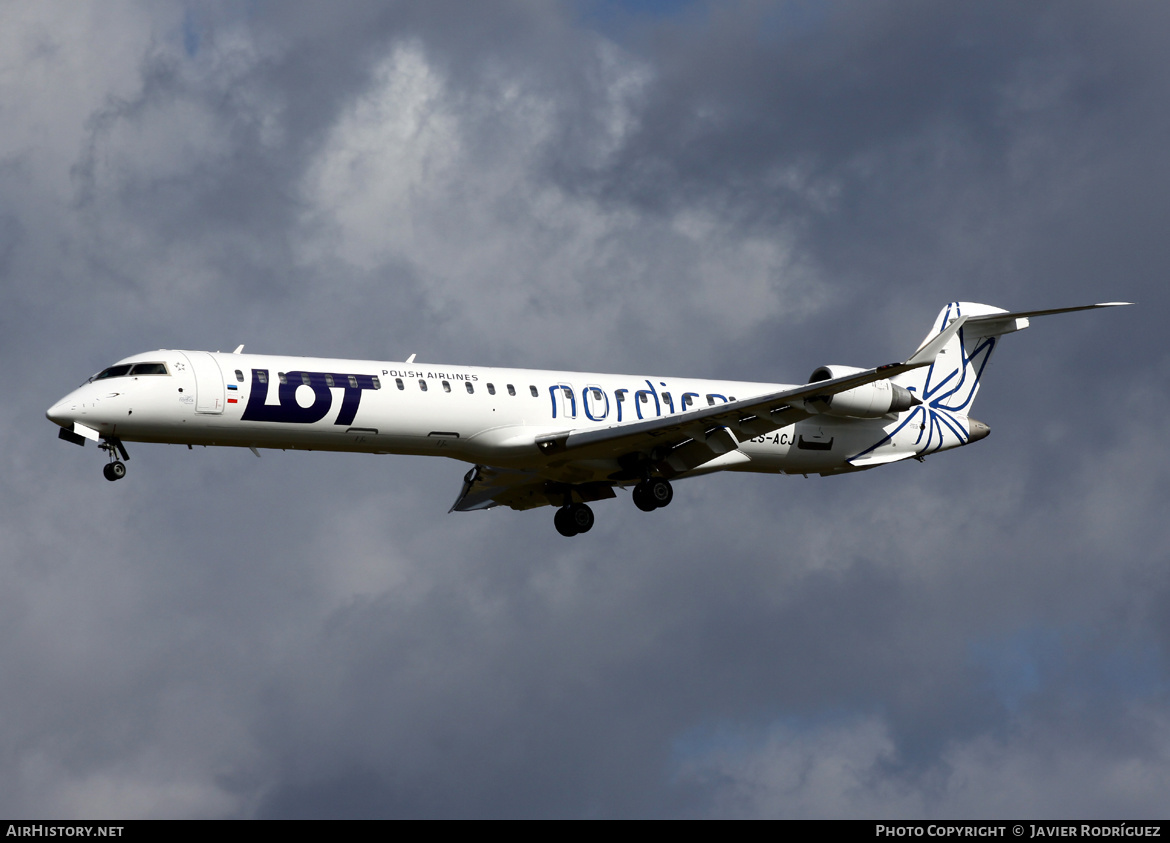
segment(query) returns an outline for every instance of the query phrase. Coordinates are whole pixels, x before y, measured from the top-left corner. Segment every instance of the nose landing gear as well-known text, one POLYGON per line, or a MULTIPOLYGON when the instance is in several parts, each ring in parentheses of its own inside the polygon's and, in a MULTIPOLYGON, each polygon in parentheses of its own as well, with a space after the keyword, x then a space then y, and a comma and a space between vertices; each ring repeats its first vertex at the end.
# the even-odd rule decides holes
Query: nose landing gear
POLYGON ((123 461, 129 459, 128 453, 119 438, 112 438, 102 440, 99 444, 99 448, 108 452, 111 460, 103 469, 103 476, 110 481, 116 481, 126 476, 126 467, 123 461))

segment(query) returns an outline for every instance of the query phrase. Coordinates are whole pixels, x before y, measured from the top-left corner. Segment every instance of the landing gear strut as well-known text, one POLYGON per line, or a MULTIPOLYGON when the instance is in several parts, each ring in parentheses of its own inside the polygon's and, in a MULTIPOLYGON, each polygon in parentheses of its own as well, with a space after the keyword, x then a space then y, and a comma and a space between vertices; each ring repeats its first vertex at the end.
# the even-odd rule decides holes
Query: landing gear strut
POLYGON ((583 503, 570 503, 557 510, 554 519, 554 525, 559 533, 563 536, 568 537, 587 532, 591 529, 594 523, 594 515, 590 507, 583 503))
POLYGON ((111 460, 103 469, 103 476, 110 481, 116 481, 126 476, 126 466, 122 460, 128 460, 129 456, 124 446, 118 438, 110 438, 99 443, 99 448, 108 452, 111 460))
POLYGON ((645 513, 666 506, 673 500, 673 490, 671 485, 667 480, 660 478, 649 478, 635 485, 632 495, 635 505, 645 513))

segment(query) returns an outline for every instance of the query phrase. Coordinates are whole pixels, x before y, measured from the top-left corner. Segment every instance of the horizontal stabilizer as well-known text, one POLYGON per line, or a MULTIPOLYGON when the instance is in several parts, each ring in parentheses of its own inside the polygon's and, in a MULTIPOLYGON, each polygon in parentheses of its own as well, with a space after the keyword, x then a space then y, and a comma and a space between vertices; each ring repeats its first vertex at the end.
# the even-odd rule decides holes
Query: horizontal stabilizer
POLYGON ((1132 305, 1132 302, 1108 302, 1081 306, 1020 312, 1002 312, 968 317, 969 323, 977 323, 1013 319, 1026 318, 1095 309, 1132 305))

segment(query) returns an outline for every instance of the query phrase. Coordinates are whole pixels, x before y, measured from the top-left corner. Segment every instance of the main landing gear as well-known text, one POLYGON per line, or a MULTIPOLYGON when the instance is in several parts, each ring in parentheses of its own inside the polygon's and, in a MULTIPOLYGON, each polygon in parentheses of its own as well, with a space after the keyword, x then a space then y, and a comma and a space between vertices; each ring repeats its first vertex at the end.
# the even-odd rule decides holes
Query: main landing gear
POLYGON ((673 500, 673 490, 671 485, 667 480, 660 478, 649 478, 639 483, 634 487, 632 495, 635 505, 644 512, 649 512, 668 505, 673 500))
POLYGON ((594 523, 594 515, 590 507, 583 503, 571 503, 559 508, 554 517, 554 525, 559 533, 563 536, 568 537, 587 532, 591 529, 594 523))
POLYGON ((119 439, 111 438, 99 442, 99 448, 108 452, 111 460, 103 469, 103 476, 110 481, 116 481, 126 476, 126 467, 123 461, 129 459, 128 453, 119 439))
MULTIPOLYGON (((565 503, 554 515, 554 526, 562 536, 569 537, 590 531, 594 523, 594 515, 588 504, 571 502, 567 493, 565 503)), ((673 488, 667 480, 660 478, 649 478, 638 483, 633 490, 633 501, 640 510, 648 512, 668 505, 673 498, 673 488)))

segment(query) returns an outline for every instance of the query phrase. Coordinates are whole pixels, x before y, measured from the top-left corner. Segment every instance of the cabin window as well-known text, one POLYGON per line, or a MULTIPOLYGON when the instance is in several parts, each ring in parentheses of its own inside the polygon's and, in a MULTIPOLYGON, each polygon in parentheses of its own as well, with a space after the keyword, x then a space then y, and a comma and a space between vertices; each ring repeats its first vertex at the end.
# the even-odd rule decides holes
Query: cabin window
POLYGON ((673 400, 670 392, 662 392, 662 400, 668 404, 673 405, 673 400))
POLYGON ((303 372, 301 375, 302 384, 307 386, 311 386, 311 380, 310 376, 307 372, 303 372))
POLYGON ((530 385, 530 392, 532 397, 539 397, 539 393, 535 385, 530 385))
POLYGON ((623 402, 628 391, 627 389, 619 389, 615 391, 615 396, 618 402, 623 402))
POLYGON ((466 380, 465 387, 468 394, 473 394, 474 388, 472 382, 466 380))
POLYGON ((510 396, 515 396, 516 392, 514 386, 511 384, 507 384, 507 391, 510 396))
POLYGON ((398 390, 404 390, 404 381, 400 378, 396 378, 395 380, 398 390))
POLYGON ((488 382, 487 386, 487 390, 490 395, 494 395, 496 394, 494 385, 488 382))
POLYGON ((381 387, 379 378, 375 375, 376 376, 371 376, 374 390, 379 390, 381 387))
POLYGON ((427 385, 425 380, 421 379, 419 381, 420 390, 423 392, 427 391, 427 385))
POLYGON ((288 382, 286 373, 278 372, 278 380, 280 384, 287 384, 288 382))
POLYGON ((354 389, 358 388, 358 384, 357 379, 355 375, 349 375, 348 380, 349 386, 354 389))
POLYGON ((735 396, 728 396, 729 403, 730 402, 735 402, 736 400, 735 396))
POLYGON ((684 407, 689 407, 693 406, 694 401, 692 395, 688 394, 684 394, 683 401, 684 407))
POLYGON ((451 387, 449 382, 445 380, 441 382, 443 388, 445 392, 450 393, 451 391, 451 387))
POLYGON ((332 389, 335 385, 334 380, 332 374, 327 373, 324 377, 325 377, 326 385, 332 389))
POLYGON ((643 403, 648 403, 648 393, 645 391, 641 391, 637 393, 639 400, 643 403))
POLYGON ((241 370, 236 369, 234 373, 236 378, 237 382, 244 382, 244 376, 241 370))
POLYGON ((267 384, 268 380, 268 374, 267 370, 254 370, 256 373, 258 382, 263 384, 267 384))

